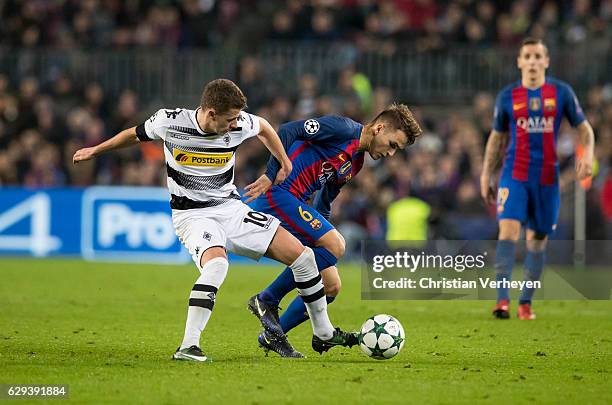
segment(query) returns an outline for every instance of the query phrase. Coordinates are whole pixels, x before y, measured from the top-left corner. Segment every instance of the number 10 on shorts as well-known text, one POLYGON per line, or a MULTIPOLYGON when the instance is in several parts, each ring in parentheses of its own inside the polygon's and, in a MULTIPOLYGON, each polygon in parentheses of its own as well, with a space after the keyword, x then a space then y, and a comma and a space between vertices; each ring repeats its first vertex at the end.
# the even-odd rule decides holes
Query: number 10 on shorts
POLYGON ((248 212, 243 220, 244 223, 251 223, 255 225, 263 228, 268 229, 273 219, 260 212, 254 211, 248 212))

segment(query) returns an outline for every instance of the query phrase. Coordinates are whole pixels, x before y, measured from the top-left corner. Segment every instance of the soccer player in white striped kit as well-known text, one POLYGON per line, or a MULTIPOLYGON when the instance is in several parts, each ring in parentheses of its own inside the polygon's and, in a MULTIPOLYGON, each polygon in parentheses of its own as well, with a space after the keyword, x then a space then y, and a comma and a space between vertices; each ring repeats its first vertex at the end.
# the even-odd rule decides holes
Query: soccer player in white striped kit
MULTIPOLYGON (((208 83, 204 89, 200 105, 196 110, 182 109, 160 109, 143 124, 126 129, 96 146, 77 150, 72 160, 76 164, 112 150, 158 139, 163 140, 167 172, 167 184, 171 195, 172 221, 179 239, 187 248, 201 274, 191 289, 184 339, 172 358, 176 360, 203 361, 209 359, 200 349, 200 337, 211 315, 217 293, 226 276, 229 266, 226 251, 257 259, 264 255, 287 265, 292 269, 299 293, 307 304, 314 335, 321 340, 343 339, 343 332, 334 328, 329 320, 323 286, 312 250, 304 246, 292 235, 279 225, 278 219, 252 210, 242 202, 233 182, 236 149, 246 139, 256 135, 282 165, 275 182, 282 182, 293 169, 276 132, 265 119, 242 111, 246 106, 246 99, 241 90, 230 80, 218 79, 208 83)), ((271 342, 286 347, 286 336, 277 336, 278 342, 271 342)), ((293 357, 303 357, 297 351, 293 357)))

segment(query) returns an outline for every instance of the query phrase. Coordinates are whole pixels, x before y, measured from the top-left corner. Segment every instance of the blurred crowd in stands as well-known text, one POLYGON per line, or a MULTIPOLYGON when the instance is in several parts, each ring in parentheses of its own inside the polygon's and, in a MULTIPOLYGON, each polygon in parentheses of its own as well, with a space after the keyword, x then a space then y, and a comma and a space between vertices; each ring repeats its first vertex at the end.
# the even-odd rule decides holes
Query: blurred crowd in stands
POLYGON ((543 38, 550 44, 606 41, 611 29, 612 0, 518 0, 504 1, 482 0, 269 0, 51 0, 5 0, 0 3, 0 46, 28 47, 51 46, 66 49, 77 47, 90 48, 108 47, 123 48, 139 46, 200 47, 230 46, 251 50, 268 40, 326 41, 343 39, 356 42, 364 48, 393 49, 395 39, 404 39, 422 49, 442 49, 458 42, 476 45, 516 46, 526 34, 543 38))
MULTIPOLYGON (((377 1, 357 0, 286 1, 216 1, 212 0, 158 1, 31 1, 1 1, 0 47, 54 47, 202 46, 206 47, 264 40, 327 40, 346 37, 366 47, 384 44, 384 38, 408 39, 424 49, 449 46, 453 41, 514 47, 526 32, 540 31, 550 44, 597 39, 611 28, 612 1, 513 1, 505 2, 458 0, 446 2, 431 0, 377 1), (262 16, 270 21, 262 25, 262 16)), ((481 202, 478 183, 486 139, 491 129, 496 88, 476 95, 469 103, 461 107, 422 105, 410 105, 426 133, 415 145, 391 158, 375 162, 367 158, 363 171, 346 187, 334 203, 332 220, 350 241, 366 238, 413 238, 492 239, 496 238, 495 212, 481 202)), ((79 83, 64 71, 51 82, 42 84, 35 76, 11 80, 0 72, 0 186, 49 187, 103 185, 165 185, 166 176, 161 145, 152 142, 106 155, 74 167, 70 159, 77 148, 95 145, 125 128, 140 124, 161 105, 150 105, 129 88, 115 96, 95 82, 79 83)), ((342 114, 365 123, 386 105, 397 100, 391 88, 370 86, 369 79, 352 66, 339 70, 335 88, 322 88, 316 76, 306 73, 286 87, 261 92, 267 86, 261 79, 265 63, 255 56, 245 56, 232 78, 240 85, 248 99, 249 111, 265 117, 277 128, 282 122, 327 114, 342 114)), ((593 186, 587 193, 587 239, 609 239, 612 211, 612 82, 592 87, 580 101, 596 133, 596 162, 593 186)), ((572 239, 575 134, 565 122, 558 139, 558 153, 562 170, 562 210, 557 237, 572 239)), ((238 150, 235 177, 237 186, 243 187, 262 174, 269 154, 255 138, 238 150)))

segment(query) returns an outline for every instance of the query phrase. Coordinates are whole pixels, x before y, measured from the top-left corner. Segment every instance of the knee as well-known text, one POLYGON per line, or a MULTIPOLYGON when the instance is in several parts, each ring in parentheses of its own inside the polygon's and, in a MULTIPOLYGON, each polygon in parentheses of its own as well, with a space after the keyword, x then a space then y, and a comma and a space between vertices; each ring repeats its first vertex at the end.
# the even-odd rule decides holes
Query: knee
POLYGON ((499 240, 503 240, 514 241, 514 242, 518 241, 518 240, 520 236, 520 229, 519 231, 511 230, 507 230, 503 229, 505 230, 500 230, 499 235, 499 240))
POLYGON ((500 222, 499 236, 498 239, 501 240, 518 241, 520 236, 521 228, 519 221, 513 221, 510 223, 504 223, 500 222))
POLYGON ((321 272, 322 280, 323 278, 324 291, 327 296, 335 297, 339 294, 341 287, 341 280, 337 268, 334 266, 328 268, 321 272))
POLYGON ((537 252, 543 251, 546 247, 547 241, 548 239, 546 234, 541 234, 535 233, 528 236, 527 245, 527 250, 537 252))
POLYGON ((217 262, 223 262, 227 263, 227 255, 224 248, 218 246, 214 246, 209 248, 202 253, 199 259, 199 267, 200 271, 205 267, 206 263, 214 259, 224 259, 222 260, 217 260, 217 262))
POLYGON ((304 247, 302 252, 293 263, 289 265, 297 282, 299 280, 310 279, 317 274, 317 266, 315 257, 314 253, 312 249, 308 247, 304 247))
POLYGON ((200 277, 206 280, 206 284, 214 287, 217 289, 219 289, 223 283, 227 275, 229 264, 227 258, 219 256, 209 260, 203 264, 202 268, 200 269, 201 273, 200 277))
POLYGON ((324 244, 324 247, 328 250, 338 259, 342 258, 344 255, 346 246, 344 238, 337 232, 335 237, 331 239, 324 244))
POLYGON ((340 278, 336 278, 333 280, 328 281, 330 282, 324 283, 324 291, 326 296, 330 296, 335 297, 339 294, 341 287, 341 282, 340 278))

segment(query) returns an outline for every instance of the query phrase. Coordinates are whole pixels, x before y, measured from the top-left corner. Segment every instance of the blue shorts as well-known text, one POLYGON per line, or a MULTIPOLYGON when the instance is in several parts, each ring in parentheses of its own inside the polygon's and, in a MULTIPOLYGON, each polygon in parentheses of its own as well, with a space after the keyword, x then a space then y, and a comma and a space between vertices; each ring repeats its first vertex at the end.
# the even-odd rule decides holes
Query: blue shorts
POLYGON ((281 225, 301 241, 303 245, 314 247, 317 240, 335 228, 318 211, 298 199, 292 194, 286 190, 276 186, 274 186, 250 204, 254 210, 275 216, 281 221, 281 225))
POLYGON ((520 221, 523 224, 527 224, 527 228, 532 230, 537 233, 549 235, 555 230, 559 212, 560 202, 560 193, 558 184, 550 185, 543 185, 538 182, 522 181, 515 180, 508 176, 502 176, 500 180, 497 199, 497 214, 498 220, 505 219, 512 219, 520 221))

